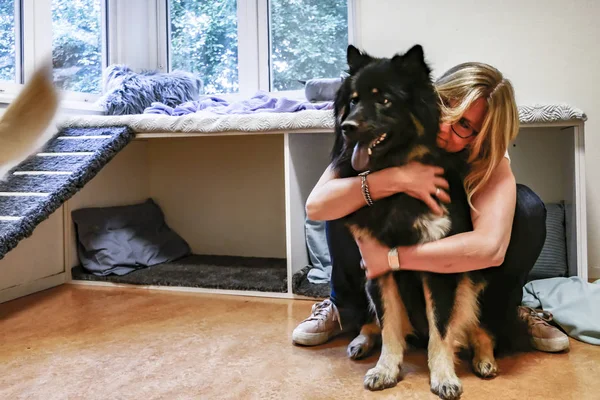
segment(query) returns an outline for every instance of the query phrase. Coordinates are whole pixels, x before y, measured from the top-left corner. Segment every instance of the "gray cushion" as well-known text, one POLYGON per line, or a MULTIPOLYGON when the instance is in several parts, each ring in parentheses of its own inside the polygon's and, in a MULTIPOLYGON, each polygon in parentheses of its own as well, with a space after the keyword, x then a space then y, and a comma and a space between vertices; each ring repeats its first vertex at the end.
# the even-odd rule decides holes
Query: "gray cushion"
POLYGON ((95 275, 104 276, 110 274, 124 275, 136 269, 147 267, 166 262, 172 261, 190 254, 190 248, 186 241, 167 226, 162 211, 152 199, 148 199, 143 203, 124 206, 79 209, 72 212, 72 217, 76 227, 78 250, 79 257, 83 267, 95 275))
POLYGON ((529 280, 567 276, 568 271, 566 233, 565 218, 565 208, 563 204, 555 203, 550 203, 546 205, 547 210, 546 227, 547 231, 546 235, 546 239, 540 255, 537 260, 529 276, 529 280))

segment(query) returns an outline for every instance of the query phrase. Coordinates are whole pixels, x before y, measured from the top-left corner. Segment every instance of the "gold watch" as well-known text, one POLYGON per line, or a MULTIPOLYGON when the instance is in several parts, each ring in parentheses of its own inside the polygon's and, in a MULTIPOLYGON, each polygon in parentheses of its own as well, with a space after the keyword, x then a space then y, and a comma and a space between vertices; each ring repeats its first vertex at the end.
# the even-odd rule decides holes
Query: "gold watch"
POLYGON ((394 270, 399 270, 400 268, 398 254, 397 248, 393 246, 388 253, 388 263, 391 269, 394 270))

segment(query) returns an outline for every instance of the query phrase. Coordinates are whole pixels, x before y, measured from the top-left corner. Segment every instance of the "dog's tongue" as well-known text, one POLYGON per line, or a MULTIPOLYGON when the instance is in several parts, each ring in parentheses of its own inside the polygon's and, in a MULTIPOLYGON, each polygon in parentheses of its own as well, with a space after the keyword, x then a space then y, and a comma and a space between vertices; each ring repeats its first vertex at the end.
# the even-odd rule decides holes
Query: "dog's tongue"
POLYGON ((363 172, 367 170, 369 166, 369 161, 368 146, 365 145, 361 146, 360 143, 357 143, 354 148, 351 160, 351 163, 354 170, 358 172, 363 172))

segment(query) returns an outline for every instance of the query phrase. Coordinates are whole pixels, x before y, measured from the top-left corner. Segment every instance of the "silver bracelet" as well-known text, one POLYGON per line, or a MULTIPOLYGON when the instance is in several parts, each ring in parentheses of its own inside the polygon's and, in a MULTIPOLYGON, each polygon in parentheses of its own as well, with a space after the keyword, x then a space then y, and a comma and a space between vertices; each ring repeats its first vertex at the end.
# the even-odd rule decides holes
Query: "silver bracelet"
POLYGON ((368 206, 372 206, 373 202, 371 197, 367 180, 367 176, 370 172, 371 171, 366 171, 359 174, 360 177, 361 175, 361 190, 363 194, 363 196, 368 206))

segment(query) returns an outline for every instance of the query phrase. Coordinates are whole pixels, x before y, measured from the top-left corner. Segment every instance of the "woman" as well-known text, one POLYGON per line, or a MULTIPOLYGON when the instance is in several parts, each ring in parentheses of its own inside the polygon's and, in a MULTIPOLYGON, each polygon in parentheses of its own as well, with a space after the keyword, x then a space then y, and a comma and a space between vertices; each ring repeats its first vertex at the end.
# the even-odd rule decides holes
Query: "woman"
MULTIPOLYGON (((361 177, 337 178, 328 166, 308 198, 306 206, 308 219, 326 221, 327 239, 332 261, 331 292, 330 298, 313 306, 311 315, 293 331, 293 343, 305 345, 322 344, 337 334, 358 329, 364 322, 368 307, 364 286, 365 278, 375 278, 390 271, 389 257, 403 269, 441 273, 454 273, 494 267, 510 284, 502 287, 488 286, 487 293, 507 298, 529 324, 533 347, 543 351, 562 351, 569 347, 569 338, 534 310, 521 307, 522 288, 544 245, 546 209, 539 197, 525 186, 516 184, 507 150, 509 142, 516 137, 519 127, 518 113, 511 84, 496 68, 480 63, 465 63, 450 69, 435 84, 442 103, 442 119, 436 145, 450 152, 468 151, 471 171, 464 181, 472 211, 473 231, 456 235, 430 243, 394 249, 397 254, 374 240, 364 240, 357 244, 339 219, 366 205, 361 189, 361 177)), ((436 213, 442 212, 434 197, 443 202, 452 201, 443 189, 448 187, 439 168, 413 163, 405 166, 390 168, 369 174, 367 180, 373 202, 401 191, 422 200, 436 213)))

